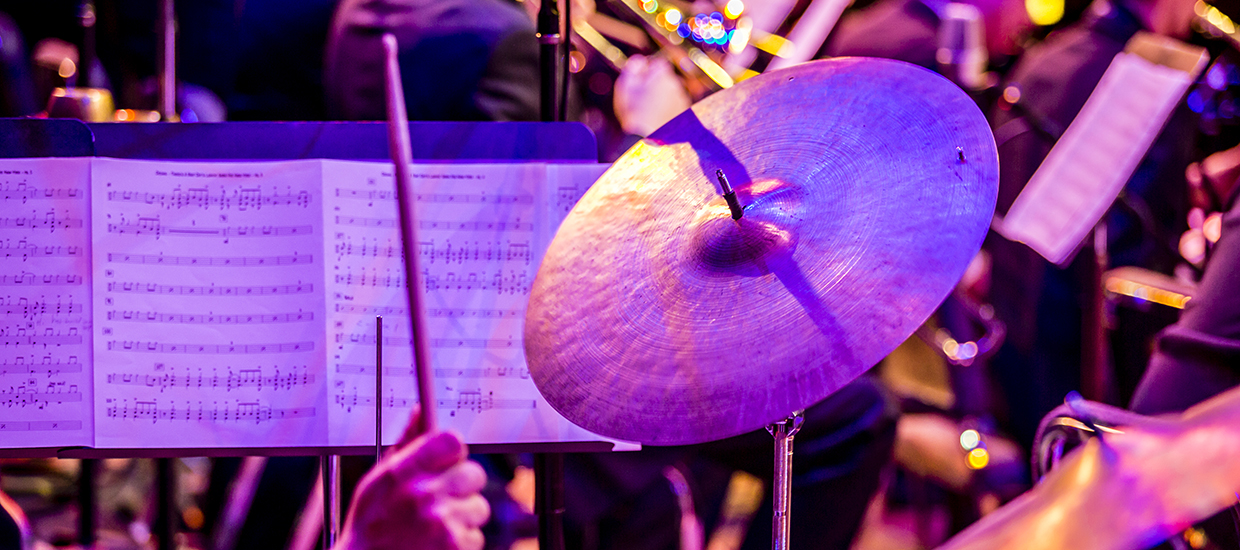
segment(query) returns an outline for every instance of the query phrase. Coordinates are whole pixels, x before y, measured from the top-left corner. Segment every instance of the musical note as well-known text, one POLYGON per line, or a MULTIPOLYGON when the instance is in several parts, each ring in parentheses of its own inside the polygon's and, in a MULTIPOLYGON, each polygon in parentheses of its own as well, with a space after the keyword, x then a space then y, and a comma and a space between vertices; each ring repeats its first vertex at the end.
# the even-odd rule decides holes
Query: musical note
POLYGON ((313 263, 313 256, 296 254, 291 256, 248 257, 210 257, 176 256, 112 253, 107 253, 107 261, 117 263, 206 267, 257 267, 291 265, 301 265, 313 263))
POLYGON ((11 375, 44 374, 51 376, 63 373, 67 373, 74 374, 82 372, 82 365, 78 362, 76 357, 70 357, 68 363, 62 363, 58 360, 56 363, 26 364, 18 362, 14 363, 0 363, 0 376, 11 375))
MULTIPOLYGON (((479 412, 495 409, 511 410, 516 409, 533 409, 537 407, 537 401, 530 399, 497 399, 493 396, 493 392, 488 392, 485 396, 480 392, 471 392, 463 391, 458 393, 457 398, 436 398, 437 409, 459 411, 468 410, 479 412)), ((357 407, 375 407, 375 401, 374 396, 360 396, 355 393, 351 395, 345 394, 334 394, 334 403, 347 410, 357 407)), ((383 401, 384 406, 394 408, 398 407, 407 408, 417 403, 416 399, 406 398, 386 397, 383 401)))
POLYGON ((80 218, 63 218, 59 219, 53 214, 49 214, 43 218, 32 217, 28 218, 20 218, 0 217, 0 229, 41 229, 46 228, 54 230, 58 228, 69 229, 79 229, 83 227, 83 220, 80 218))
MULTIPOLYGON (((471 204, 507 204, 532 205, 534 201, 533 195, 527 194, 517 194, 513 195, 499 194, 490 195, 483 193, 475 194, 459 193, 414 193, 414 202, 471 204)), ((395 190, 366 190, 337 188, 334 195, 338 198, 367 200, 372 201, 395 201, 395 190)))
POLYGON ((282 353, 314 351, 314 342, 248 344, 243 345, 229 344, 216 345, 212 344, 170 344, 155 342, 127 341, 108 341, 106 345, 108 350, 135 352, 200 354, 249 354, 282 353))
POLYGON ((10 346, 50 346, 79 345, 84 343, 83 335, 77 333, 76 326, 65 333, 48 328, 45 334, 20 334, 26 329, 18 329, 19 334, 10 334, 11 329, 0 330, 0 348, 10 346))
POLYGON ((251 369, 239 369, 235 374, 230 368, 226 377, 215 374, 204 376, 201 371, 195 376, 187 373, 182 375, 170 374, 109 373, 106 377, 107 384, 141 386, 159 389, 161 393, 172 387, 222 389, 226 391, 247 387, 252 387, 261 390, 265 388, 276 390, 283 389, 291 389, 296 386, 309 386, 315 384, 316 376, 308 373, 303 366, 301 373, 291 372, 281 375, 278 368, 274 374, 263 376, 261 368, 251 369))
POLYGON ((270 194, 264 194, 260 188, 246 188, 227 190, 221 187, 219 195, 211 195, 208 188, 178 189, 170 193, 162 193, 122 190, 107 191, 107 200, 112 202, 135 203, 161 207, 169 210, 193 207, 207 209, 217 207, 221 210, 231 210, 235 204, 237 211, 260 210, 265 207, 295 206, 307 209, 311 201, 309 193, 304 191, 280 193, 276 191, 270 194))
POLYGON ((477 272, 459 273, 451 271, 438 274, 431 274, 428 270, 424 270, 424 279, 427 292, 442 291, 492 291, 498 294, 526 295, 530 290, 530 276, 525 272, 510 271, 506 276, 500 269, 489 275, 487 271, 477 272))
MULTIPOLYGON (((521 342, 513 339, 495 339, 473 338, 462 339, 444 338, 431 338, 430 342, 431 348, 461 348, 484 349, 509 349, 521 347, 521 342)), ((374 334, 336 334, 336 343, 346 342, 359 345, 374 346, 376 338, 374 334)), ((410 337, 392 337, 384 336, 384 346, 410 347, 413 343, 410 337)))
POLYGON ((52 392, 39 392, 19 387, 8 391, 0 390, 0 405, 9 408, 22 408, 31 407, 39 409, 43 409, 52 404, 57 404, 81 402, 83 398, 82 394, 75 389, 62 392, 58 391, 52 392))
POLYGON ((341 303, 335 303, 335 311, 340 313, 359 314, 384 315, 406 315, 408 311, 406 308, 395 306, 386 306, 364 305, 341 303))
MULTIPOLYGON (((24 262, 34 258, 61 257, 81 257, 85 250, 79 246, 40 246, 27 243, 26 239, 22 239, 15 245, 8 244, 0 247, 4 259, 13 258, 20 258, 24 262)), ((6 243, 10 241, 6 239, 6 243)))
POLYGON ((48 274, 38 275, 31 273, 23 273, 19 275, 0 275, 0 286, 71 286, 82 285, 84 282, 84 276, 75 274, 55 275, 48 274))
POLYGON ((301 294, 313 294, 314 286, 310 283, 290 285, 260 286, 221 286, 165 285, 153 283, 129 282, 109 282, 106 289, 111 292, 182 295, 217 296, 259 296, 301 294))
POLYGON ((154 235, 157 239, 161 236, 209 237, 231 238, 236 237, 266 237, 308 235, 313 233, 313 227, 308 225, 286 226, 234 226, 212 227, 179 226, 165 227, 160 224, 158 216, 153 218, 138 218, 138 223, 125 223, 107 224, 108 233, 136 235, 154 235))
POLYGON ((28 200, 56 200, 85 198, 85 190, 73 188, 45 188, 29 187, 23 183, 19 183, 16 188, 6 185, 4 189, 0 190, 0 201, 20 200, 23 204, 28 200))
MULTIPOLYGON (((529 222, 522 222, 518 220, 506 221, 489 220, 477 221, 423 220, 418 221, 420 229, 427 231, 468 231, 491 232, 532 232, 534 228, 533 224, 529 222)), ((340 225, 362 227, 395 228, 395 220, 388 218, 372 218, 348 216, 335 216, 335 224, 340 225)))
MULTIPOLYGON (((529 379, 529 372, 528 368, 508 367, 487 367, 485 368, 435 368, 434 373, 437 378, 516 378, 529 379)), ((342 374, 350 374, 368 376, 374 376, 374 367, 369 365, 349 364, 342 363, 336 365, 336 372, 342 374)), ((412 368, 384 367, 384 376, 414 377, 415 373, 412 368)))
POLYGON ((442 308, 431 308, 427 310, 428 317, 443 318, 471 318, 494 319, 514 319, 523 318, 525 313, 523 310, 511 309, 464 309, 442 308))
POLYGON ((314 317, 313 312, 304 312, 269 314, 173 314, 148 311, 119 311, 111 310, 106 313, 107 320, 130 322, 174 323, 183 324, 262 324, 312 321, 314 317))
MULTIPOLYGON (((32 322, 38 322, 46 317, 51 317, 53 322, 65 316, 80 315, 84 313, 85 307, 83 303, 75 303, 71 294, 64 303, 58 295, 55 303, 48 301, 44 295, 37 298, 21 296, 22 297, 6 296, 0 300, 0 312, 6 317, 20 317, 32 322)), ((80 320, 82 318, 78 317, 74 319, 80 320)))
POLYGON ((116 399, 107 399, 106 417, 122 420, 150 420, 154 423, 161 421, 189 421, 219 423, 238 422, 252 422, 257 423, 315 417, 315 407, 277 408, 265 406, 259 402, 243 402, 237 401, 230 405, 213 402, 209 408, 203 401, 198 401, 196 410, 192 402, 186 401, 183 408, 178 409, 175 402, 171 402, 168 408, 160 408, 158 400, 137 400, 121 399, 119 405, 116 399))

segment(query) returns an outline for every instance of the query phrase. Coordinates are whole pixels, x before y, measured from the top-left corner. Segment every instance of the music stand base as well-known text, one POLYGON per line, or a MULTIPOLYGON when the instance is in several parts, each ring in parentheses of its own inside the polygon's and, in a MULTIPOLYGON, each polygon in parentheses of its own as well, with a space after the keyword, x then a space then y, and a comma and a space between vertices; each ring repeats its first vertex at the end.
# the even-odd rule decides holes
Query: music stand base
POLYGON ((803 423, 802 411, 797 411, 786 419, 767 425, 767 431, 774 437, 774 480, 772 489, 773 507, 772 534, 772 550, 789 550, 791 483, 791 471, 793 452, 793 439, 803 423))

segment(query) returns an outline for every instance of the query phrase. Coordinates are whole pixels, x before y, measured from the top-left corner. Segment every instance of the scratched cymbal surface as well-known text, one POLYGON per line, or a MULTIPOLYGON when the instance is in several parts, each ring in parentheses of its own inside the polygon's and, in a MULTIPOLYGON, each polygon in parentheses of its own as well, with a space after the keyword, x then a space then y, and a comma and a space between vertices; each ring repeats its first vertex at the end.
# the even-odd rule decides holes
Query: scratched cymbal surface
POLYGON ((650 444, 685 444, 716 440, 756 429, 818 402, 871 367, 912 333, 947 295, 979 248, 993 213, 999 172, 994 141, 983 115, 960 89, 932 72, 897 61, 844 58, 813 62, 751 78, 700 102, 625 153, 579 201, 557 232, 533 284, 525 328, 525 349, 533 380, 552 406, 574 423, 603 435, 650 444), (721 168, 737 191, 745 216, 734 222, 714 174, 721 168))

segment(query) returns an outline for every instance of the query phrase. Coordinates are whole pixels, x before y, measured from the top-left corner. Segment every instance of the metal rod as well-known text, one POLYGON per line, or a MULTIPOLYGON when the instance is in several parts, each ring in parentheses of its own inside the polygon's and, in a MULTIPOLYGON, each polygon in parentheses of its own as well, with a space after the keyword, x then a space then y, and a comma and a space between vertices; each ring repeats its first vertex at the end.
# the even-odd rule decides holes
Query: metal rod
POLYGON ((793 451, 793 441, 803 422, 802 411, 797 411, 785 420, 774 422, 766 428, 774 439, 774 479, 772 491, 773 503, 772 550, 789 550, 790 524, 791 474, 793 451))
POLYGON ((174 550, 178 546, 174 540, 177 531, 174 526, 178 516, 175 501, 175 496, 177 491, 175 471, 175 459, 169 458, 157 458, 156 462, 157 498, 157 512, 155 518, 154 534, 157 539, 157 550, 174 550))
POLYGON ((1084 312, 1082 352, 1082 392, 1088 400, 1110 403, 1112 399, 1113 377, 1109 363, 1107 328, 1107 304, 1104 286, 1104 275, 1109 261, 1107 247, 1107 228, 1105 219, 1096 225, 1093 235, 1094 262, 1090 269, 1090 279, 1089 300, 1084 312))
POLYGON ((733 220, 739 220, 743 215, 743 210, 739 202, 735 192, 723 171, 717 168, 716 175, 724 194, 723 195, 729 207, 733 220))
POLYGON ((322 455, 320 459, 320 468, 322 477, 324 505, 323 539, 323 548, 331 548, 339 538, 340 526, 340 486, 339 455, 322 455))
POLYGON ((398 205, 406 279, 406 286, 411 322, 413 348, 417 378, 419 403, 421 404, 420 427, 423 433, 432 431, 436 425, 436 402, 433 396, 433 382, 430 358, 426 315, 422 294, 425 287, 418 252, 419 243, 411 179, 409 171, 412 160, 408 123, 397 57, 397 41, 393 34, 385 34, 382 39, 386 56, 386 86, 388 109, 389 146, 394 164, 395 186, 398 205))
POLYGON ((77 502, 79 511, 78 524, 78 535, 77 539, 80 546, 84 548, 92 548, 96 541, 97 515, 97 502, 96 479, 99 459, 81 459, 79 469, 77 502))
POLYGON ((376 316, 376 359, 375 363, 376 373, 376 394, 375 402, 376 406, 375 421, 376 438, 375 439, 375 456, 377 465, 381 458, 382 450, 382 389, 383 367, 382 352, 383 354, 383 320, 382 316, 376 316))
POLYGON ((535 485, 535 508, 538 518, 538 546, 540 550, 564 550, 565 544, 563 527, 564 503, 564 459, 562 453, 539 453, 534 455, 535 485))
POLYGON ((557 116, 557 64, 559 60, 559 46, 562 41, 560 30, 560 18, 558 0, 545 0, 541 2, 537 18, 537 36, 540 46, 540 106, 541 120, 545 122, 555 121, 557 116))
POLYGON ((176 105, 176 67, 175 63, 176 39, 176 24, 174 6, 174 0, 161 0, 160 25, 159 34, 160 38, 159 73, 160 90, 159 103, 159 112, 163 121, 170 122, 177 120, 176 105))

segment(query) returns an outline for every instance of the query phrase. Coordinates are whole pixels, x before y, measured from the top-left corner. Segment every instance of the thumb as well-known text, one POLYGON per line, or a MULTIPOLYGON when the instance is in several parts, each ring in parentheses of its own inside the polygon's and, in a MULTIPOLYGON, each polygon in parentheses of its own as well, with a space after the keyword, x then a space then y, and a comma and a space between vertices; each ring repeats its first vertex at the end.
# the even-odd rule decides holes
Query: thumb
POLYGON ((460 436, 452 432, 442 431, 430 434, 418 442, 407 462, 407 467, 418 472, 442 472, 464 460, 467 455, 467 448, 460 436))
POLYGON ((413 406, 408 423, 405 427, 403 432, 396 444, 397 449, 407 445, 423 433, 421 426, 421 415, 420 404, 413 406))

